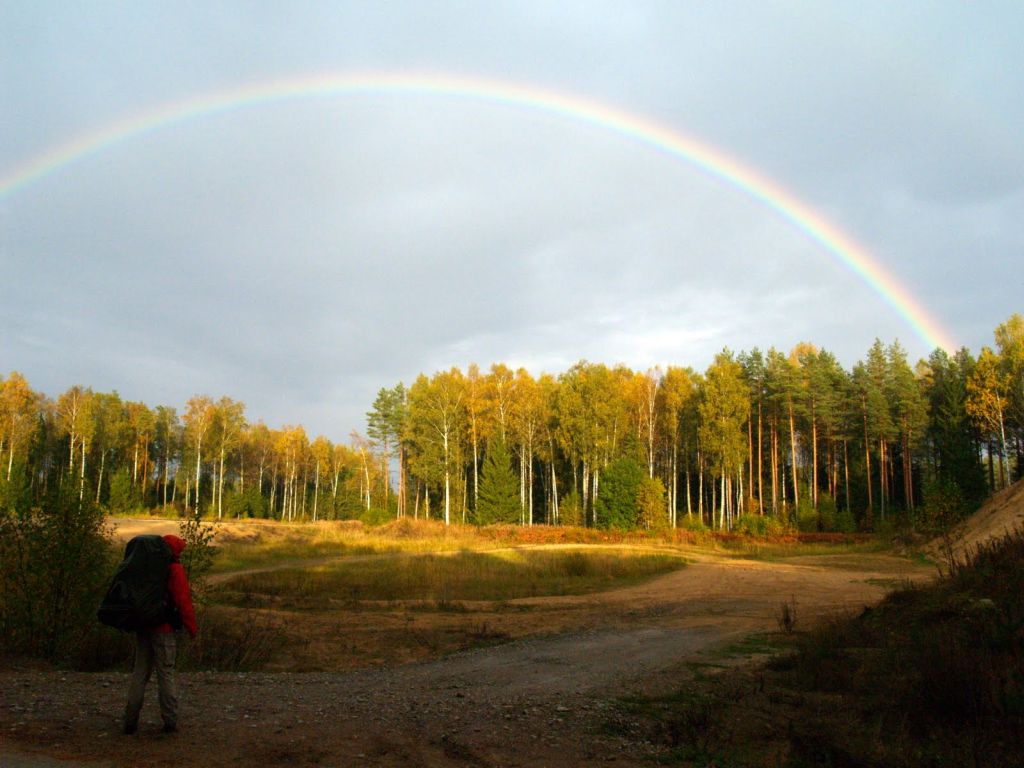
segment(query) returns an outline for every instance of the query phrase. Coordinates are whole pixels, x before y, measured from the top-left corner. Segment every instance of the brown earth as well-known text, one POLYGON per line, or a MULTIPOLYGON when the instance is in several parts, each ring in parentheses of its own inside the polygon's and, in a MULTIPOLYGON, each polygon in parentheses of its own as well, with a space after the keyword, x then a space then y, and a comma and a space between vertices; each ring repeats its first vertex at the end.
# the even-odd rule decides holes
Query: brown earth
MULTIPOLYGON (((974 514, 958 526, 951 532, 950 541, 953 556, 960 561, 981 544, 1019 528, 1024 528, 1024 481, 1019 481, 996 493, 974 514)), ((936 560, 944 562, 947 557, 944 540, 940 538, 929 543, 927 551, 936 560)))
POLYGON ((935 569, 886 555, 840 555, 794 558, 775 564, 693 552, 688 567, 637 586, 589 595, 464 604, 455 611, 408 604, 340 607, 315 614, 282 612, 293 651, 285 668, 317 669, 309 672, 182 673, 181 731, 160 736, 154 686, 150 688, 139 735, 130 738, 119 733, 119 716, 127 683, 125 673, 69 673, 7 665, 0 670, 0 763, 13 765, 16 756, 48 755, 82 764, 210 766, 291 764, 314 766, 372 765, 389 766, 584 766, 600 761, 624 765, 645 764, 645 744, 602 730, 617 698, 636 692, 652 693, 677 688, 698 665, 722 665, 749 658, 735 644, 754 633, 777 632, 781 605, 789 602, 803 626, 829 614, 859 611, 901 580, 929 578, 935 569))

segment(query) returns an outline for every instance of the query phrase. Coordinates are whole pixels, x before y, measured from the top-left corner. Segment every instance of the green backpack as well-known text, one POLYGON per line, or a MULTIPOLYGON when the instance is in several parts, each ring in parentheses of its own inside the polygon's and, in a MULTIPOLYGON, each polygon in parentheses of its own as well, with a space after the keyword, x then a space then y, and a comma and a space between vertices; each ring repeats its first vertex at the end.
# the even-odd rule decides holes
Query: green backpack
POLYGON ((179 627, 180 622, 174 602, 167 591, 168 570, 173 558, 170 546, 160 535, 141 535, 133 538, 127 544, 124 557, 98 610, 98 618, 101 623, 126 632, 148 629, 164 623, 179 627))

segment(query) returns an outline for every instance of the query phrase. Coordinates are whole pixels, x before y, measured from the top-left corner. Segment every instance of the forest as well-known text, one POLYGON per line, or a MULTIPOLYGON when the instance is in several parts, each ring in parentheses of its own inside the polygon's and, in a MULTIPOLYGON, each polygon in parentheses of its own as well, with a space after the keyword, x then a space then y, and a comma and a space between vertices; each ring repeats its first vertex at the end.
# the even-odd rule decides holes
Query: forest
POLYGON ((804 342, 790 351, 720 352, 703 373, 682 365, 641 371, 582 360, 558 375, 514 370, 501 363, 420 374, 412 383, 382 387, 368 409, 365 435, 353 432, 346 442, 311 436, 303 426, 272 427, 248 420, 244 404, 229 397, 193 396, 182 408, 128 401, 78 384, 53 398, 33 389, 22 373, 12 372, 0 381, 0 501, 6 510, 29 510, 59 490, 117 513, 161 510, 167 514, 307 520, 359 518, 372 523, 407 516, 450 522, 567 525, 623 529, 697 527, 754 532, 786 528, 810 531, 863 531, 940 516, 967 514, 986 495, 1020 477, 1024 414, 1024 317, 1016 313, 995 329, 993 348, 949 354, 939 349, 913 366, 899 343, 873 342, 863 359, 846 370, 831 353, 804 342))

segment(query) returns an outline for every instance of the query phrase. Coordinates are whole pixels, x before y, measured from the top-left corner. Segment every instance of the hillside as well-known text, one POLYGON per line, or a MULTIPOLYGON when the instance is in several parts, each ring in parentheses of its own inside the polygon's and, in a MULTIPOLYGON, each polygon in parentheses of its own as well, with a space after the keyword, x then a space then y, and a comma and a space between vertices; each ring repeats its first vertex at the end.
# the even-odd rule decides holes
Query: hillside
MULTIPOLYGON (((952 536, 953 553, 959 561, 983 544, 1018 528, 1024 528, 1024 481, 1019 481, 995 494, 974 514, 954 529, 952 536)), ((942 557, 943 542, 940 538, 929 543, 927 551, 935 557, 942 557)))

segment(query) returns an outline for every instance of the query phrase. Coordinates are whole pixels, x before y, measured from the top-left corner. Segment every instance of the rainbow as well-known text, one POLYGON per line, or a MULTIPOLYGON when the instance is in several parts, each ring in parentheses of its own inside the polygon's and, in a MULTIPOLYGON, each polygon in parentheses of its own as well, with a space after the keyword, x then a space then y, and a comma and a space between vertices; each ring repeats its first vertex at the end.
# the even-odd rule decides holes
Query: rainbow
POLYGON ((718 150, 657 122, 576 96, 522 84, 444 74, 385 73, 315 75, 267 81, 187 98, 134 114, 52 148, 0 177, 0 201, 84 158, 103 151, 123 141, 187 121, 245 107, 320 96, 392 93, 424 94, 494 102, 544 112, 605 129, 683 161, 745 193, 803 232, 867 285, 902 318, 929 348, 940 347, 951 352, 955 347, 950 336, 923 307, 868 251, 786 190, 718 150))

